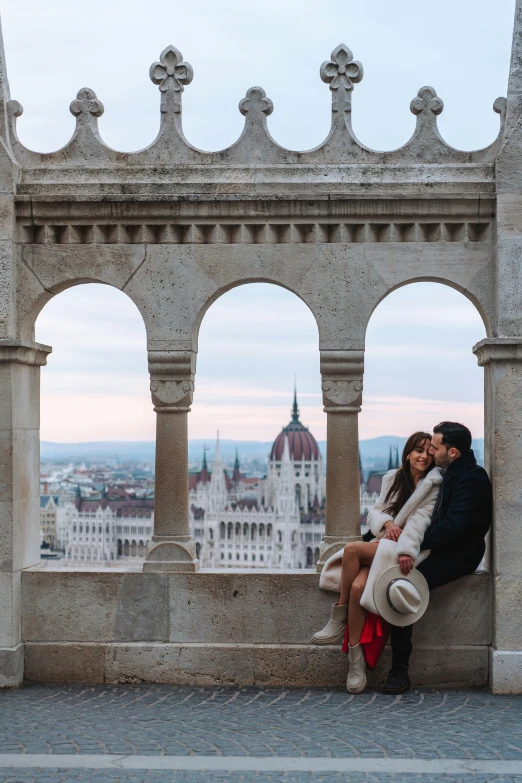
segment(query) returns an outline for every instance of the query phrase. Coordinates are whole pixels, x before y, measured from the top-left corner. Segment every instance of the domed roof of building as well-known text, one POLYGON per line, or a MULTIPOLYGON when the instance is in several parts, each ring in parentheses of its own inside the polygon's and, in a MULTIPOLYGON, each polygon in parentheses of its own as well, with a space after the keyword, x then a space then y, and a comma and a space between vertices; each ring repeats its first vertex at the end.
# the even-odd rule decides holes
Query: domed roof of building
POLYGON ((288 439, 288 444, 291 459, 295 461, 319 460, 319 448, 317 442, 314 437, 304 425, 299 421, 299 411, 297 403, 296 389, 294 392, 294 401, 292 411, 292 420, 279 434, 276 438, 271 449, 270 458, 272 460, 281 461, 286 437, 288 439))

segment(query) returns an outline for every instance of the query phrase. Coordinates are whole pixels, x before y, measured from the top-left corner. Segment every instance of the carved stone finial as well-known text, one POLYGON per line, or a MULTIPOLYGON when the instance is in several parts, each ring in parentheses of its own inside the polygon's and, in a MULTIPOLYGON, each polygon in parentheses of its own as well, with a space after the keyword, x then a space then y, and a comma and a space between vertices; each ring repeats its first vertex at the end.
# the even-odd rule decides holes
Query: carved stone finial
POLYGON ((104 107, 101 101, 97 99, 96 93, 92 90, 88 88, 82 88, 79 91, 75 100, 70 104, 70 112, 77 117, 77 121, 91 121, 91 118, 99 118, 104 112, 104 107))
POLYGON ((321 79, 330 86, 333 96, 332 111, 351 111, 351 93, 355 84, 361 81, 363 77, 363 67, 361 63, 353 59, 353 53, 346 45, 341 44, 332 51, 331 61, 326 61, 321 65, 320 72, 321 79))
POLYGON ((411 101, 410 108, 411 112, 417 116, 426 111, 427 110, 431 111, 434 115, 438 115, 443 111, 444 105, 443 101, 438 97, 436 91, 431 87, 427 86, 421 88, 418 92, 417 96, 411 101))
POLYGON ((269 116, 273 110, 273 103, 266 95, 265 91, 260 87, 253 87, 248 89, 245 97, 240 101, 239 106, 240 113, 245 116, 250 115, 250 119, 262 114, 269 116))
POLYGON ((184 90, 184 86, 190 84, 193 78, 193 70, 191 65, 183 60, 181 52, 171 45, 165 48, 160 55, 160 61, 152 64, 149 73, 151 79, 153 83, 158 85, 160 90, 165 96, 161 104, 161 112, 167 112, 169 107, 168 103, 169 99, 172 104, 173 111, 179 113, 181 110, 181 94, 184 90), (179 93, 179 98, 175 97, 179 93))

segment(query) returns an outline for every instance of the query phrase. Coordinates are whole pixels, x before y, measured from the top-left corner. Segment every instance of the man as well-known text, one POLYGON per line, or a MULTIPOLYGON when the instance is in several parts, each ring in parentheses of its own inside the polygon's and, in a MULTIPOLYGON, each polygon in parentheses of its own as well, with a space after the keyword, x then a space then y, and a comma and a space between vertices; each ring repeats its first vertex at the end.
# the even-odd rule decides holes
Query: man
MULTIPOLYGON (((492 494, 491 483, 485 470, 478 466, 471 447, 472 438, 470 432, 464 425, 453 422, 442 422, 434 428, 430 452, 443 475, 443 481, 430 523, 420 549, 431 549, 431 555, 417 567, 427 580, 430 591, 475 571, 483 558, 485 550, 485 537, 491 525, 492 515, 492 494)), ((408 668, 412 647, 412 625, 405 627, 391 627, 392 665, 384 687, 384 693, 397 694, 407 691, 410 687, 408 668)), ((401 571, 406 574, 413 568, 413 558, 401 556, 400 561, 401 571)))

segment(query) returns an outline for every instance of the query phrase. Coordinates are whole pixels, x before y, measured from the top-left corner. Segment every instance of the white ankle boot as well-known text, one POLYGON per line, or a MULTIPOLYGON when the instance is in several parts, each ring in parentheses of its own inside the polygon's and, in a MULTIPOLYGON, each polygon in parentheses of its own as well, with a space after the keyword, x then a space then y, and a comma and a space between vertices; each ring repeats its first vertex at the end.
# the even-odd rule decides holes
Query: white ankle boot
POLYGON ((348 612, 348 605, 340 606, 336 603, 332 605, 331 616, 328 622, 324 628, 318 632, 314 634, 311 640, 313 644, 334 644, 343 640, 345 634, 348 612))
POLYGON ((364 691, 367 681, 365 670, 365 661, 362 647, 360 643, 353 647, 349 646, 349 671, 346 685, 348 692, 356 694, 364 691))

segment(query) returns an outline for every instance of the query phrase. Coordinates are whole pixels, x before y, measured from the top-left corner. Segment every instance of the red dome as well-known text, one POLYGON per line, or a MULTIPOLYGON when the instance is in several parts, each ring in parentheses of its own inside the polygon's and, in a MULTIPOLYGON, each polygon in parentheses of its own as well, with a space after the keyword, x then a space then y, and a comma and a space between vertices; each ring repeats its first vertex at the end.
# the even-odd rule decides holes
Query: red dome
POLYGON ((274 441, 270 455, 271 460, 281 461, 286 437, 288 437, 288 444, 291 459, 295 461, 310 461, 319 459, 319 447, 314 437, 304 425, 299 420, 299 415, 296 396, 294 394, 294 402, 292 416, 292 420, 288 426, 284 428, 274 441))

